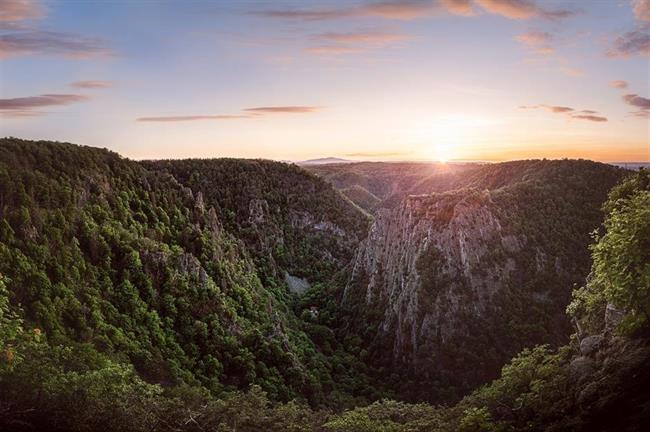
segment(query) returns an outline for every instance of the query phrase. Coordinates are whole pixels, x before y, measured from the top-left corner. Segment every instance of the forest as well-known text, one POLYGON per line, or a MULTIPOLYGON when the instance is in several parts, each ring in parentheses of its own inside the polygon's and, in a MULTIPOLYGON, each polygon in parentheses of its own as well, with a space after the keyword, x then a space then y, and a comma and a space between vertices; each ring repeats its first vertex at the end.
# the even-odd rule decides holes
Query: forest
MULTIPOLYGON (((107 150, 64 143, 3 138, 0 143, 0 430, 15 431, 364 431, 634 431, 650 421, 650 320, 650 172, 629 172, 586 161, 531 161, 457 168, 448 173, 430 172, 398 189, 386 187, 391 176, 362 174, 311 172, 291 164, 259 160, 209 159, 134 162, 107 150), (526 236, 549 255, 561 257, 563 272, 535 274, 533 258, 522 253, 521 273, 493 304, 509 321, 477 321, 478 327, 487 323, 508 342, 484 374, 474 375, 467 364, 445 369, 446 381, 429 380, 420 386, 400 386, 399 382, 419 378, 391 362, 380 324, 386 303, 367 304, 350 283, 361 244, 367 244, 374 223, 410 193, 445 193, 453 189, 472 196, 489 189, 490 202, 476 201, 504 221, 503 232, 526 236), (297 295, 287 287, 292 276, 309 282, 305 292, 297 295), (549 312, 544 328, 530 328, 531 317, 549 312), (541 292, 555 293, 555 304, 533 303, 541 292), (517 280, 527 284, 515 290, 517 280)), ((417 262, 426 289, 447 283, 439 271, 441 258, 432 249, 417 262)), ((466 359, 486 350, 477 346, 457 358, 466 359)))

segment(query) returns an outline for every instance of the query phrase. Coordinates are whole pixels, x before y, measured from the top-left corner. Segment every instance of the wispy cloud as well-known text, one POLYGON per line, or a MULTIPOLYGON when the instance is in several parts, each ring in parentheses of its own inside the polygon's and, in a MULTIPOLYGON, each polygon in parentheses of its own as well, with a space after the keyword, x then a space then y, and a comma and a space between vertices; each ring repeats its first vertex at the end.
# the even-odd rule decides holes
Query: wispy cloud
POLYGON ((256 118, 267 115, 278 114, 299 114, 314 113, 322 108, 314 106, 262 106, 242 109, 243 114, 238 114, 230 115, 226 114, 220 115, 198 115, 176 116, 162 116, 140 117, 135 120, 139 122, 182 122, 204 120, 224 120, 247 119, 256 118))
POLYGON ((112 81, 96 80, 86 80, 84 81, 77 81, 70 84, 71 87, 78 88, 89 89, 108 88, 113 87, 114 83, 112 81))
POLYGON ((541 31, 530 31, 514 37, 516 40, 532 49, 535 53, 546 55, 552 54, 556 51, 551 45, 553 37, 550 33, 541 31))
POLYGON ((311 106, 265 106, 261 107, 245 108, 243 111, 256 114, 262 114, 285 113, 312 113, 318 111, 321 107, 311 106))
POLYGON ((593 122, 607 122, 608 118, 598 115, 598 111, 592 110, 577 110, 573 108, 565 106, 556 106, 552 105, 538 104, 539 105, 525 106, 520 106, 521 109, 544 109, 552 113, 565 115, 572 119, 592 121, 593 122))
POLYGON ((226 120, 237 119, 250 118, 250 115, 191 115, 187 116, 168 116, 146 117, 141 117, 135 120, 137 121, 142 122, 181 122, 203 120, 226 120))
POLYGON ((387 1, 367 3, 362 6, 319 9, 276 9, 254 12, 254 14, 271 18, 305 21, 313 21, 365 17, 374 17, 392 20, 411 20, 425 17, 444 12, 456 15, 472 16, 476 14, 476 9, 480 8, 490 13, 513 19, 541 18, 548 19, 560 19, 573 15, 575 11, 564 9, 548 9, 538 6, 533 0, 391 0, 387 1))
POLYGON ((614 80, 609 83, 609 86, 613 88, 622 89, 626 89, 628 86, 628 82, 623 80, 614 80))
POLYGON ((99 56, 106 56, 111 55, 111 51, 104 40, 96 38, 91 38, 65 33, 46 31, 28 31, 9 34, 0 35, 0 58, 5 58, 24 55, 60 55, 70 58, 85 58, 99 56))
POLYGON ((577 11, 566 9, 548 9, 540 6, 535 2, 531 0, 476 0, 477 4, 490 13, 497 14, 507 18, 520 20, 524 19, 539 18, 554 20, 565 18, 575 14, 577 11))
POLYGON ((348 32, 344 33, 336 32, 330 32, 317 34, 312 36, 312 39, 319 40, 331 41, 339 43, 359 44, 380 45, 413 39, 413 37, 405 34, 371 31, 358 31, 356 32, 348 32))
POLYGON ((44 94, 37 96, 25 97, 4 99, 0 99, 0 114, 4 117, 30 117, 45 114, 44 112, 37 110, 40 108, 67 105, 88 100, 89 96, 74 94, 44 94))
POLYGON ((348 7, 321 9, 280 9, 255 12, 255 14, 271 18, 277 18, 293 20, 312 21, 340 19, 358 17, 377 17, 394 20, 410 20, 429 15, 439 8, 438 2, 427 0, 394 0, 390 1, 376 2, 354 7, 348 7))
POLYGON ((413 37, 408 35, 393 32, 371 31, 365 31, 343 32, 329 32, 311 35, 310 39, 321 43, 321 45, 308 47, 305 51, 311 54, 324 55, 336 55, 357 53, 386 46, 408 40, 413 39, 413 37))

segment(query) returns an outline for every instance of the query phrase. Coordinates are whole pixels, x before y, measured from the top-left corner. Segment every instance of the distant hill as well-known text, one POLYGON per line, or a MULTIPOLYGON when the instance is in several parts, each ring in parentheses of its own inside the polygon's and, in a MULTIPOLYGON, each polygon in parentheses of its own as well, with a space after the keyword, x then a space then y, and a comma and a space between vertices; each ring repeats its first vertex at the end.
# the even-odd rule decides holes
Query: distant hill
POLYGON ((340 158, 332 157, 326 157, 324 158, 311 159, 297 162, 295 163, 298 165, 304 166, 315 165, 339 164, 346 163, 352 163, 355 161, 340 158))

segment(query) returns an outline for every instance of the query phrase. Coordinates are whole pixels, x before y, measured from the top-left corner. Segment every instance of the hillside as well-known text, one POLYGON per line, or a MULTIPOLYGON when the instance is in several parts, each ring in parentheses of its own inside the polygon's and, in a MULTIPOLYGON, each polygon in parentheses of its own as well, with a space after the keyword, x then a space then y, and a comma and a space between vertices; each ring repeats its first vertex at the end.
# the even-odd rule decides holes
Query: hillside
MULTIPOLYGON (((0 144, 0 272, 6 279, 13 303, 21 308, 30 326, 44 333, 51 344, 78 344, 132 365, 147 382, 200 385, 216 394, 257 383, 275 399, 284 400, 300 397, 321 404, 334 385, 328 360, 305 333, 289 302, 287 286, 281 278, 271 283, 264 268, 257 268, 255 257, 241 240, 249 225, 236 226, 234 220, 251 221, 247 208, 226 207, 235 213, 223 213, 223 207, 215 207, 166 172, 148 170, 136 163, 104 150, 59 143, 4 139, 0 144), (237 239, 227 228, 242 236, 237 239)), ((331 201, 311 201, 306 204, 331 205, 336 223, 361 233, 365 219, 345 219, 357 210, 322 183, 318 192, 331 197, 331 201)), ((316 234, 317 246, 306 247, 344 262, 352 248, 316 234)), ((318 276, 335 265, 324 261, 320 268, 295 259, 307 269, 298 275, 318 276)), ((278 200, 287 200, 296 212, 306 203, 278 193, 278 200)), ((287 233, 296 236, 305 228, 300 224, 287 233)), ((245 167, 248 163, 234 161, 229 163, 245 167)), ((279 170, 299 171, 283 165, 279 170)), ((286 177, 296 187, 296 178, 286 177)), ((326 215, 324 208, 315 209, 326 215)))
POLYGON ((263 269, 267 277, 282 281, 287 273, 311 282, 329 280, 349 264, 359 241, 365 237, 369 221, 354 205, 344 199, 325 182, 295 165, 259 160, 213 159, 209 160, 190 160, 145 162, 145 166, 151 169, 168 172, 190 189, 208 205, 215 208, 226 229, 242 240, 254 254, 258 268, 263 269))

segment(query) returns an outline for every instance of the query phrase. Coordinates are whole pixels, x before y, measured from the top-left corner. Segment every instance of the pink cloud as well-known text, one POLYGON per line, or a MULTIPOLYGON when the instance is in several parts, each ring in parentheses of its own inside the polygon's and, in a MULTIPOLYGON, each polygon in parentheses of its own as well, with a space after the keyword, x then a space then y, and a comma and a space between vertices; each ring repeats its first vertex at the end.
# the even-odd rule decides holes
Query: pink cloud
POLYGON ((70 84, 71 87, 80 88, 90 89, 103 88, 108 88, 113 86, 113 81, 91 80, 87 80, 85 81, 77 81, 70 84))
POLYGON ((628 87, 628 82, 623 80, 613 80, 615 81, 611 81, 609 84, 610 87, 620 89, 624 89, 628 87))
POLYGON ((59 55, 70 58, 85 58, 99 56, 107 56, 111 54, 104 41, 100 39, 85 37, 64 33, 45 31, 31 31, 0 35, 0 58, 5 58, 23 55, 59 55))

